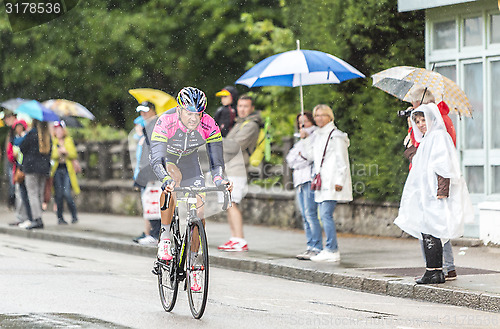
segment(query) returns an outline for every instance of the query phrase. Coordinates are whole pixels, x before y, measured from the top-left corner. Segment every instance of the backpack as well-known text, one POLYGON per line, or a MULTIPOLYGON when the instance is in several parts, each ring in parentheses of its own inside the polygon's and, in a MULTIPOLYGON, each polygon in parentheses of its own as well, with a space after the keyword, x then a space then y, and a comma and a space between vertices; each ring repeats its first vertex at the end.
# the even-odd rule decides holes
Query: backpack
POLYGON ((270 148, 271 140, 271 136, 269 131, 270 125, 270 119, 271 118, 267 117, 265 122, 264 127, 261 127, 257 141, 256 147, 252 153, 249 152, 250 157, 249 158, 249 162, 251 166, 258 167, 264 158, 268 161, 270 161, 271 151, 271 146, 270 148))

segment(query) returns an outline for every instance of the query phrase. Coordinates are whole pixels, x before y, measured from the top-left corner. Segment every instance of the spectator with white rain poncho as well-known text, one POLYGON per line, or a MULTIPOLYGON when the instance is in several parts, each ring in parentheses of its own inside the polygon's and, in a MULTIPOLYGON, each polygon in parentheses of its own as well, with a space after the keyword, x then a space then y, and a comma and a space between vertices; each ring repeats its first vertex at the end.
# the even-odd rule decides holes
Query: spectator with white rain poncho
POLYGON ((405 183, 398 216, 395 222, 402 230, 415 237, 423 240, 424 250, 426 257, 426 271, 423 277, 417 280, 417 284, 444 283, 445 279, 442 270, 442 245, 449 239, 456 238, 463 235, 464 222, 473 220, 473 211, 465 181, 460 172, 460 166, 453 142, 446 129, 438 108, 435 104, 430 103, 419 107, 411 112, 411 121, 416 141, 421 144, 412 160, 412 168, 405 183), (448 185, 442 189, 443 184, 448 185))

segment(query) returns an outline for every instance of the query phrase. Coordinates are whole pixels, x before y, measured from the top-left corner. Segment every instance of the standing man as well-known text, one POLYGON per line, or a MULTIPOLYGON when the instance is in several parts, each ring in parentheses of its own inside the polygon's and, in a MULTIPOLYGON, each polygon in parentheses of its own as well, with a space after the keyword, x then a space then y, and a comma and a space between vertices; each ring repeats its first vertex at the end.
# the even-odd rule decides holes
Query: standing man
POLYGON ((238 93, 235 87, 231 86, 226 86, 220 91, 216 93, 216 97, 221 97, 221 102, 222 106, 218 108, 214 116, 215 120, 219 126, 221 131, 222 137, 226 137, 228 133, 232 128, 234 126, 237 114, 235 108, 235 104, 238 97, 238 93))
POLYGON ((231 238, 224 244, 218 247, 219 250, 228 251, 248 251, 248 246, 243 233, 243 219, 241 211, 238 206, 241 201, 248 186, 246 167, 248 166, 250 154, 255 150, 259 134, 259 130, 262 124, 262 120, 259 113, 255 113, 255 109, 252 98, 247 95, 242 95, 237 102, 237 110, 238 118, 235 125, 225 138, 224 143, 224 157, 226 165, 226 172, 230 181, 234 183, 234 187, 232 195, 232 207, 227 209, 227 216, 231 234, 231 238), (244 158, 238 157, 241 151, 244 158))
MULTIPOLYGON (((150 164, 149 159, 151 136, 157 120, 158 118, 155 109, 155 105, 148 101, 144 101, 136 108, 136 112, 139 112, 143 120, 142 129, 142 139, 138 142, 143 144, 140 146, 141 152, 138 168, 138 172, 135 178, 135 185, 139 186, 141 190, 141 196, 143 207, 145 207, 144 192, 147 186, 156 182, 156 176, 153 171, 150 164)), ((160 227, 160 217, 158 214, 158 218, 149 219, 145 217, 145 224, 144 237, 137 239, 137 243, 144 245, 156 245, 158 242, 160 227)))

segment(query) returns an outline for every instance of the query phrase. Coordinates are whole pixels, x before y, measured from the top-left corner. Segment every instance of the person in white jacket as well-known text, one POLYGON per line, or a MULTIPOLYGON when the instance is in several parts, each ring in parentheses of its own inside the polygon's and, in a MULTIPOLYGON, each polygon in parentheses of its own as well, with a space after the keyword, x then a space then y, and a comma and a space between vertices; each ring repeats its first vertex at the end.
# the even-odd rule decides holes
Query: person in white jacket
POLYGON ((403 191, 398 216, 394 223, 407 233, 415 237, 423 240, 426 263, 426 272, 421 278, 416 280, 416 284, 433 284, 444 283, 445 279, 442 269, 443 262, 442 253, 442 246, 448 239, 457 238, 463 235, 464 223, 472 221, 474 216, 469 195, 465 181, 460 171, 460 166, 457 153, 451 137, 447 132, 444 122, 437 106, 432 103, 422 105, 412 111, 411 121, 416 141, 420 144, 412 160, 412 168, 409 173, 403 191))
POLYGON ((300 138, 286 156, 287 165, 293 170, 293 182, 296 193, 296 200, 302 216, 307 248, 305 252, 297 255, 296 258, 300 260, 310 260, 311 257, 319 254, 322 249, 322 231, 317 212, 317 205, 314 199, 314 191, 310 189, 312 177, 313 161, 305 158, 302 154, 305 153, 306 144, 314 139, 314 132, 318 127, 316 126, 311 112, 304 112, 304 115, 299 114, 296 119, 297 127, 300 133, 300 138))
POLYGON ((333 215, 337 201, 352 201, 352 186, 350 168, 348 154, 349 140, 347 134, 339 130, 334 124, 334 117, 332 109, 328 106, 323 104, 318 104, 313 110, 314 119, 319 129, 316 130, 314 141, 309 143, 307 149, 306 158, 314 160, 314 174, 320 174, 322 182, 320 189, 315 191, 315 201, 318 205, 318 209, 326 236, 325 248, 317 255, 311 257, 311 261, 322 262, 336 262, 340 261, 340 255, 338 248, 336 230, 333 215))

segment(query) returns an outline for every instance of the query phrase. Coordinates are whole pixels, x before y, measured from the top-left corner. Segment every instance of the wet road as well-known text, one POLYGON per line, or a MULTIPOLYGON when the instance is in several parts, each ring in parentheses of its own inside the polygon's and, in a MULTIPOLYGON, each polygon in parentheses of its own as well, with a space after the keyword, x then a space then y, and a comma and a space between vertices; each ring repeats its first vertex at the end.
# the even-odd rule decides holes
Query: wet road
POLYGON ((159 301, 155 277, 150 272, 153 263, 152 259, 95 249, 4 235, 0 235, 0 328, 7 328, 234 328, 365 328, 428 328, 432 327, 449 328, 500 328, 500 314, 477 311, 463 308, 376 295, 269 277, 212 268, 209 300, 204 317, 200 320, 192 319, 185 294, 182 290, 173 313, 164 312, 159 301))

